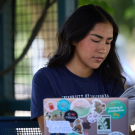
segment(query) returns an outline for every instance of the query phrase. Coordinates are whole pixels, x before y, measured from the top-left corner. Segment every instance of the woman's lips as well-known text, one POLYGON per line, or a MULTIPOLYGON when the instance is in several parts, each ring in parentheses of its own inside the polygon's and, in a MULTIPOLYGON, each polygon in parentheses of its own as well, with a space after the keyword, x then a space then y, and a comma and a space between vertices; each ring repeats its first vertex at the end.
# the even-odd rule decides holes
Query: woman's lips
POLYGON ((103 59, 103 57, 94 57, 95 60, 99 62, 101 62, 103 59))

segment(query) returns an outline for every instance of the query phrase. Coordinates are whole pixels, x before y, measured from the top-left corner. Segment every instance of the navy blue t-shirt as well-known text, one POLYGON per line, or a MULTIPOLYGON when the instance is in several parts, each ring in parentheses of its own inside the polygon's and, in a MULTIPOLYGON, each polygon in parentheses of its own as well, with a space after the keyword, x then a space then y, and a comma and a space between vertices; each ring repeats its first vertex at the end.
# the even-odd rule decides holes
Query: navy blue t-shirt
POLYGON ((32 83, 32 88, 31 107, 31 119, 34 119, 41 115, 43 115, 43 99, 48 98, 55 98, 53 97, 62 98, 86 98, 90 97, 94 98, 105 97, 119 97, 124 91, 124 87, 120 87, 119 83, 117 84, 113 82, 111 83, 107 83, 102 80, 100 75, 97 70, 94 70, 93 74, 89 77, 87 78, 83 78, 76 75, 69 71, 66 67, 67 66, 64 66, 60 68, 49 68, 45 67, 38 70, 36 74, 34 75, 32 83))

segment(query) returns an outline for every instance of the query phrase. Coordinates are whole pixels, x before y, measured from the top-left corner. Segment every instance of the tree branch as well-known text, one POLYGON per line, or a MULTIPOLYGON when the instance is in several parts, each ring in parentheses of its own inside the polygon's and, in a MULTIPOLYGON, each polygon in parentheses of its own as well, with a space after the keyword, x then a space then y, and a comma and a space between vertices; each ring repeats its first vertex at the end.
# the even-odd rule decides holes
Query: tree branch
POLYGON ((1 0, 0 3, 0 8, 2 8, 2 6, 8 1, 6 0, 1 0))
POLYGON ((55 0, 54 0, 50 2, 50 0, 47 0, 46 4, 41 16, 37 22, 32 32, 30 39, 29 39, 27 44, 19 58, 16 59, 11 66, 10 66, 6 69, 0 72, 0 76, 2 76, 8 73, 14 69, 15 67, 22 59, 28 51, 34 39, 38 33, 43 23, 45 16, 46 18, 47 11, 51 5, 55 3, 57 1, 55 0))
MULTIPOLYGON (((7 8, 12 1, 13 0, 9 0, 3 8, 3 9, 0 10, 0 14, 7 8)), ((5 0, 4 3, 2 2, 1 1, 0 8, 4 5, 2 4, 5 4, 6 1, 5 0)))

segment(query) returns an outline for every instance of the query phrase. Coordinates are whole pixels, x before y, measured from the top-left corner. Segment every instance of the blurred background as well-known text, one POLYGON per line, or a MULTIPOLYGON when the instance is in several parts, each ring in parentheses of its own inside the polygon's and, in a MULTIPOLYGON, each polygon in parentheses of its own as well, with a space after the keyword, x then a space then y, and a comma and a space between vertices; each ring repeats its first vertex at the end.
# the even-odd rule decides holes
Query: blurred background
POLYGON ((127 88, 134 84, 135 84, 135 20, 135 0, 1 0, 0 3, 0 116, 30 116, 30 104, 32 84, 32 80, 33 76, 38 69, 45 66, 48 61, 48 55, 56 50, 57 47, 56 36, 57 31, 69 16, 80 6, 91 3, 99 5, 112 15, 119 27, 119 35, 116 43, 117 47, 117 51, 121 62, 126 74, 123 75, 127 78, 126 86, 127 84, 127 88))

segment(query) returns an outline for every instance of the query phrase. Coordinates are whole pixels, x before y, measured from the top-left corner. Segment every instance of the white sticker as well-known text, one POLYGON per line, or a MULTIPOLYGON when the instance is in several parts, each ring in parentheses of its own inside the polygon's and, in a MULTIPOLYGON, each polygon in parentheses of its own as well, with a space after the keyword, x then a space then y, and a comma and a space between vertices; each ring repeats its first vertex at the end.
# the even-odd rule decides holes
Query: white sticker
POLYGON ((101 116, 97 118, 97 134, 107 134, 111 133, 111 115, 101 115, 101 116))
POLYGON ((123 133, 115 131, 116 132, 112 132, 107 135, 125 135, 123 133))
POLYGON ((93 123, 95 123, 97 120, 98 115, 95 113, 90 113, 87 118, 88 122, 93 123))
POLYGON ((52 133, 72 133, 72 127, 70 125, 69 121, 56 121, 46 120, 46 125, 49 129, 49 132, 52 133))

